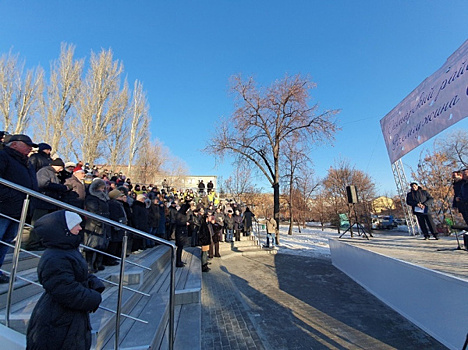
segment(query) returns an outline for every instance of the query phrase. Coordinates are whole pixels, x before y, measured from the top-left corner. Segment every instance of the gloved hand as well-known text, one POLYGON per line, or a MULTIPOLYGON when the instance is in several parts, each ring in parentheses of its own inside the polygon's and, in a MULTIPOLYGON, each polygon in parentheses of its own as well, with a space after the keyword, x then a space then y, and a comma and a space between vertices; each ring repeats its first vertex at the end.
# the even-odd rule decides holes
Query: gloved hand
POLYGON ((97 278, 96 276, 92 275, 91 274, 88 278, 88 287, 99 292, 100 293, 102 293, 105 289, 105 287, 102 281, 97 278))

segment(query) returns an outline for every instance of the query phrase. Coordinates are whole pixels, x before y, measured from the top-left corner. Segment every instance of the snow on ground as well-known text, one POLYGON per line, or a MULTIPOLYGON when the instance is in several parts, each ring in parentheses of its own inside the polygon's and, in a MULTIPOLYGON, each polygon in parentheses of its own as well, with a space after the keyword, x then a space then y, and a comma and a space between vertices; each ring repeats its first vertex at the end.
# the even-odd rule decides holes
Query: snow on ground
MULTIPOLYGON (((313 226, 313 223, 309 223, 306 228, 301 228, 301 233, 299 233, 297 226, 294 226, 292 235, 288 235, 288 225, 280 225, 280 244, 278 253, 298 255, 312 257, 330 258, 330 252, 328 239, 333 237, 335 238, 339 236, 336 229, 326 228, 322 231, 320 226, 313 226)), ((266 242, 266 231, 260 231, 260 236, 262 244, 266 242)))
MULTIPOLYGON (((325 258, 330 258, 329 238, 338 238, 340 234, 338 233, 336 228, 331 228, 325 227, 323 231, 318 223, 307 223, 307 228, 301 228, 301 233, 299 233, 297 226, 293 226, 293 235, 288 235, 288 225, 280 225, 280 243, 278 253, 288 254, 312 257, 325 258)), ((408 230, 406 226, 399 226, 398 230, 386 231, 385 235, 407 235, 408 230)), ((262 244, 266 242, 266 230, 260 230, 260 239, 262 244)))

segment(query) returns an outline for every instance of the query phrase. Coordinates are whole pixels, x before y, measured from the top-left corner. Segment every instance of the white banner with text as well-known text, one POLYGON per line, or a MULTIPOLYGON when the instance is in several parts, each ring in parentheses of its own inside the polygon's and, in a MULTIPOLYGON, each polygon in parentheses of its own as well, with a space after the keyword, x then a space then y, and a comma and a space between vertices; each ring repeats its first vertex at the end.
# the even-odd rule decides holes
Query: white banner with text
POLYGON ((468 116, 468 39, 462 46, 449 57, 444 65, 432 75, 426 79, 389 113, 380 121, 383 134, 390 160, 392 164, 412 150, 450 126, 468 116))

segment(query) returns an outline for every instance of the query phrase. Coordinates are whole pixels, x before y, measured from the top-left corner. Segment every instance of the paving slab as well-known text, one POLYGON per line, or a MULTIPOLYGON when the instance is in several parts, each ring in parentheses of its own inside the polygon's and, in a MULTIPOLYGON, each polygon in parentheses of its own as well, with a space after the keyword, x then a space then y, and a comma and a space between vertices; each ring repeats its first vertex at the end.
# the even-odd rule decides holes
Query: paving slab
POLYGON ((221 257, 211 260, 211 271, 203 274, 202 297, 202 334, 201 341, 203 349, 301 349, 447 349, 443 345, 380 301, 332 265, 329 259, 299 256, 282 254, 280 249, 278 254, 252 255, 245 256, 231 251, 231 244, 221 243, 221 257))

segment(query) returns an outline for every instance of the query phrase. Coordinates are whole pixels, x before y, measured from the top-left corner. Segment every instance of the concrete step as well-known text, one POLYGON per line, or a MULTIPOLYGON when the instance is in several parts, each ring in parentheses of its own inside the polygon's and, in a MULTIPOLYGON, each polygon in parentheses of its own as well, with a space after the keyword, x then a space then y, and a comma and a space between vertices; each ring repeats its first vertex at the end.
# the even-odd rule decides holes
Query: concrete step
MULTIPOLYGON (((138 255, 131 255, 132 261, 144 266, 150 267, 151 271, 137 267, 132 267, 126 270, 125 279, 130 282, 136 282, 133 284, 128 284, 128 287, 150 294, 158 294, 165 283, 168 279, 168 273, 171 253, 168 247, 159 246, 152 249, 148 249, 138 255)), ((99 349, 104 348, 108 343, 113 341, 115 330, 116 315, 99 308, 96 313, 91 315, 91 323, 93 331, 93 349, 99 349)), ((133 310, 139 305, 146 305, 154 296, 149 297, 127 290, 123 290, 122 297, 122 313, 130 315, 134 317, 140 318, 133 310)), ((112 287, 104 292, 101 305, 115 311, 119 292, 117 287, 112 287)), ((118 266, 110 268, 106 276, 99 276, 108 269, 95 274, 99 277, 117 282, 118 278, 118 266)), ((121 317, 121 324, 131 322, 124 317, 121 317)), ((124 330, 121 329, 121 338, 125 335, 124 330)), ((144 321, 150 322, 150 320, 143 318, 144 321)))
MULTIPOLYGON (((170 275, 170 262, 171 252, 169 248, 161 246, 146 250, 140 254, 130 256, 129 260, 142 265, 150 267, 151 271, 126 263, 125 281, 127 286, 149 294, 149 297, 126 290, 122 293, 122 312, 144 320, 149 324, 144 324, 121 316, 121 324, 119 342, 119 349, 150 349, 159 348, 164 349, 164 338, 168 331, 170 275)), ((201 275, 200 248, 195 247, 184 250, 183 259, 187 264, 184 268, 176 268, 176 294, 175 298, 176 308, 176 342, 182 344, 187 337, 195 341, 193 349, 200 349, 201 329, 201 275), (181 312, 186 315, 200 315, 193 319, 179 318, 181 312), (181 326, 185 323, 191 323, 191 327, 181 326)), ((18 280, 15 284, 14 302, 10 319, 12 328, 25 335, 29 318, 44 289, 18 280)), ((116 315, 99 308, 91 317, 93 341, 92 349, 114 349, 116 315)), ((116 310, 118 288, 106 283, 106 288, 101 305, 110 309, 116 310)), ((117 282, 120 266, 106 267, 106 269, 95 274, 101 279, 117 282)), ((23 270, 19 273, 37 281, 37 273, 35 267, 38 262, 37 258, 22 264, 24 268, 34 266, 34 268, 23 270)))
MULTIPOLYGON (((152 289, 148 292, 152 297, 141 297, 139 302, 132 308, 131 313, 132 316, 148 321, 148 325, 126 318, 122 318, 121 323, 119 343, 119 349, 151 349, 160 348, 163 338, 168 331, 169 307, 170 270, 168 265, 167 268, 159 277, 155 282, 152 289)), ((175 298, 176 310, 187 309, 198 309, 201 315, 201 265, 199 257, 200 248, 187 248, 183 253, 182 260, 186 262, 185 268, 176 268, 176 294, 175 298)), ((199 339, 201 330, 201 322, 194 321, 199 328, 186 329, 183 327, 176 331, 176 338, 189 336, 195 339, 199 339), (179 330, 184 332, 184 334, 178 334, 179 330)), ((115 337, 114 333, 112 337, 97 339, 95 349, 114 349, 115 337)), ((112 326, 115 327, 115 320, 112 326)))

